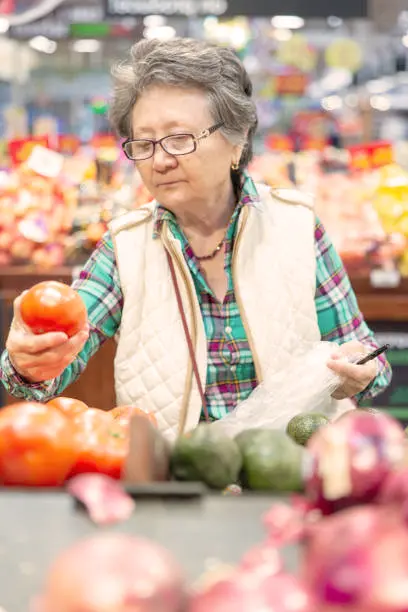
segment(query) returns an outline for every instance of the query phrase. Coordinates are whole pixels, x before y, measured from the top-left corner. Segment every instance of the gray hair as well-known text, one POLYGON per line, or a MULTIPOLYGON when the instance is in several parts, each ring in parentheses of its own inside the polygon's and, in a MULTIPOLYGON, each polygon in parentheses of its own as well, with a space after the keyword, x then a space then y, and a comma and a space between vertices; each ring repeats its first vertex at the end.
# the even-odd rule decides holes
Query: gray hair
POLYGON ((240 162, 239 175, 248 164, 253 155, 253 136, 257 127, 257 116, 256 107, 252 97, 252 84, 245 68, 233 50, 213 45, 202 41, 185 38, 176 38, 169 41, 143 40, 133 45, 126 60, 113 67, 114 89, 110 110, 111 123, 119 135, 126 138, 131 137, 131 116, 133 107, 145 89, 151 85, 158 84, 189 88, 200 88, 207 94, 214 123, 223 122, 221 131, 232 144, 245 146, 240 162))

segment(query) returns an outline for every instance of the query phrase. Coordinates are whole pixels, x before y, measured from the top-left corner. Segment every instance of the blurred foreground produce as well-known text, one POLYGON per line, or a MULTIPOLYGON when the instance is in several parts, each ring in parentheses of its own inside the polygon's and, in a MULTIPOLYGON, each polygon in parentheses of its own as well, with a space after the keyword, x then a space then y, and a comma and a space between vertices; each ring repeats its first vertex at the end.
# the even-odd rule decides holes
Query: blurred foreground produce
POLYGON ((403 466, 405 460, 406 442, 403 429, 397 421, 383 413, 371 413, 363 411, 352 411, 345 414, 337 421, 319 430, 310 441, 308 447, 311 465, 306 484, 307 495, 314 505, 325 514, 360 503, 370 503, 376 499, 384 483, 393 471, 403 466))
POLYGON ((243 464, 241 476, 243 485, 253 490, 275 492, 294 492, 303 489, 302 475, 303 449, 297 445, 283 432, 270 429, 254 429, 245 431, 237 436, 236 441, 242 454, 243 464))
MULTIPOLYGON (((108 612, 282 612, 407 612, 408 606, 408 472, 406 434, 398 422, 382 413, 355 410, 319 429, 304 448, 295 444, 284 432, 265 429, 247 430, 233 441, 206 424, 180 438, 173 448, 173 474, 187 480, 198 478, 213 488, 221 488, 227 481, 242 478, 242 483, 256 490, 295 491, 302 486, 301 475, 305 478, 305 496, 295 495, 285 503, 274 503, 263 519, 267 537, 249 549, 236 566, 224 566, 221 560, 194 585, 187 584, 177 563, 170 554, 154 543, 131 536, 105 533, 76 543, 55 560, 44 582, 42 593, 33 600, 30 612, 108 612), (298 575, 288 574, 280 549, 295 545, 299 546, 300 562, 298 575)), ((54 485, 66 478, 68 464, 77 459, 79 449, 98 448, 108 456, 110 434, 124 450, 128 433, 110 414, 90 408, 80 411, 61 410, 56 406, 25 403, 7 408, 0 414, 0 474, 3 484, 54 485), (71 440, 71 446, 65 442, 63 454, 58 447, 62 440, 71 440), (45 466, 53 471, 46 479, 45 466), (48 461, 51 448, 55 461, 48 461), (87 439, 87 447, 81 440, 81 434, 87 439)), ((137 520, 138 506, 118 481, 102 475, 88 473, 77 476, 67 483, 67 491, 83 503, 96 527, 122 521, 137 520)), ((139 414, 135 417, 152 427, 150 420, 139 414)), ((191 507, 192 517, 197 510, 195 505, 191 507)))
MULTIPOLYGON (((48 404, 25 402, 10 405, 0 411, 0 484, 10 486, 46 487, 61 486, 67 479, 79 474, 90 473, 100 473, 120 480, 128 452, 130 419, 123 416, 114 420, 112 413, 93 408, 88 408, 83 402, 65 397, 52 399, 48 404)), ((151 423, 152 416, 134 407, 134 412, 151 423)))
POLYGON ((221 490, 237 481, 242 463, 241 455, 238 447, 235 442, 209 424, 201 424, 193 431, 179 437, 174 446, 171 459, 171 468, 175 479, 183 481, 202 481, 210 487, 221 490))
POLYGON ((0 411, 0 484, 4 485, 43 486, 61 486, 68 475, 76 456, 76 451, 73 442, 75 428, 73 423, 56 408, 36 403, 18 403, 5 408, 0 411))
POLYGON ((300 445, 305 446, 316 431, 325 425, 329 423, 329 419, 325 415, 317 413, 303 413, 292 418, 287 425, 286 432, 293 441, 300 445))
POLYGON ((34 601, 32 612, 104 612, 180 612, 184 611, 185 592, 182 574, 178 564, 166 550, 156 544, 143 539, 121 534, 107 534, 95 536, 77 543, 61 555, 54 563, 50 570, 45 583, 43 594, 34 601))

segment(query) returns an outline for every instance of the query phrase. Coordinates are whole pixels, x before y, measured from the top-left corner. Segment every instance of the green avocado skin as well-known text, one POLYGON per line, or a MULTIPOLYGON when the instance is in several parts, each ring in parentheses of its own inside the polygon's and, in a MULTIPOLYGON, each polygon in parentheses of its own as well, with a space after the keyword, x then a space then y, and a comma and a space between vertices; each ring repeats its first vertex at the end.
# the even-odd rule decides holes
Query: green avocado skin
POLYGON ((205 483, 210 488, 222 490, 228 486, 237 482, 242 464, 242 457, 236 442, 225 435, 210 424, 201 424, 189 434, 181 435, 174 445, 171 457, 171 473, 176 480, 205 483))
POLYGON ((329 419, 325 415, 318 413, 303 413, 292 418, 289 422, 287 426, 286 432, 293 441, 300 445, 305 446, 316 431, 329 423, 329 419))
POLYGON ((284 432, 270 429, 255 429, 242 432, 235 440, 241 451, 243 462, 241 477, 241 481, 244 486, 256 491, 276 492, 283 493, 302 491, 303 487, 302 468, 304 452, 303 448, 295 444, 284 432))

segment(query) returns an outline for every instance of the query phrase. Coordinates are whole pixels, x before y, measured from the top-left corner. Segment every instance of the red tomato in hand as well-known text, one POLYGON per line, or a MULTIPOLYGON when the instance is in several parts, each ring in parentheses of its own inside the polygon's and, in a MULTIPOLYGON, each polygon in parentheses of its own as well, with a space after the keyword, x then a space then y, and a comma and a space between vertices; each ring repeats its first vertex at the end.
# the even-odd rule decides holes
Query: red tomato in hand
POLYGON ((101 410, 90 408, 85 412, 77 415, 74 419, 76 430, 77 459, 70 473, 69 477, 85 473, 101 473, 116 479, 120 479, 127 451, 127 437, 115 427, 111 415, 101 410))
POLYGON ((74 441, 74 427, 68 418, 55 408, 32 402, 23 402, 6 407, 0 411, 0 483, 4 485, 27 486, 59 486, 63 484, 65 479, 76 459, 76 451, 74 441))
POLYGON ((71 398, 65 397, 58 397, 48 401, 46 405, 56 408, 68 416, 74 416, 88 410, 88 406, 83 402, 79 400, 71 398))
POLYGON ((22 318, 25 324, 36 334, 51 332, 65 332, 70 338, 85 327, 87 320, 87 311, 83 301, 77 292, 67 285, 54 281, 45 281, 35 285, 22 297, 20 309, 22 318))
POLYGON ((146 412, 137 407, 133 406, 120 406, 111 410, 110 413, 115 421, 119 421, 122 425, 128 425, 130 420, 133 415, 137 415, 146 417, 156 428, 157 426, 157 421, 155 415, 151 412, 146 412))

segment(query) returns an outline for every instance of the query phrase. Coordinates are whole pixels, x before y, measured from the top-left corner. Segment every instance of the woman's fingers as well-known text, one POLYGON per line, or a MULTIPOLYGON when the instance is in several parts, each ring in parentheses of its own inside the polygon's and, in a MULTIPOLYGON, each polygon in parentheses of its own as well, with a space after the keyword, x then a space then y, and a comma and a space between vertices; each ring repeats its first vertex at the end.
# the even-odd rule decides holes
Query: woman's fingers
POLYGON ((346 343, 335 348, 331 356, 332 359, 336 360, 349 357, 361 356, 369 353, 371 349, 358 341, 351 341, 346 343))
MULTIPOLYGON (((18 356, 18 361, 22 368, 56 366, 63 363, 65 367, 74 360, 85 344, 89 336, 89 332, 84 330, 78 333, 74 336, 68 339, 64 333, 65 339, 57 342, 50 338, 42 343, 37 343, 36 348, 43 345, 47 347, 42 350, 27 350, 28 345, 24 345, 23 349, 15 351, 18 356)), ((44 334, 44 336, 56 336, 56 334, 44 334)))
POLYGON ((62 332, 51 332, 38 335, 16 329, 11 332, 8 340, 7 347, 10 352, 21 352, 32 355, 37 355, 63 345, 68 342, 68 336, 62 332))
POLYGON ((84 346, 89 336, 89 327, 88 323, 75 335, 70 338, 63 332, 52 332, 41 334, 34 334, 24 323, 21 316, 21 300, 24 294, 14 300, 14 315, 6 345, 10 360, 14 367, 23 377, 32 382, 39 382, 59 376, 68 365, 72 363, 84 346))
POLYGON ((374 360, 364 365, 358 365, 350 363, 344 359, 330 359, 327 364, 330 369, 338 374, 342 377, 353 380, 357 382, 364 381, 367 379, 372 379, 376 374, 377 366, 374 360))

